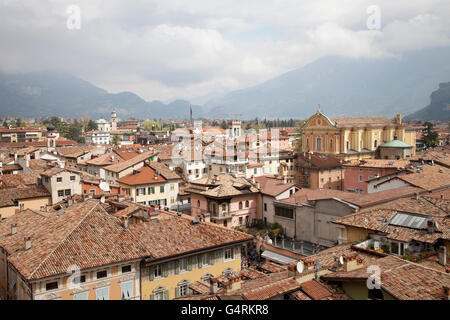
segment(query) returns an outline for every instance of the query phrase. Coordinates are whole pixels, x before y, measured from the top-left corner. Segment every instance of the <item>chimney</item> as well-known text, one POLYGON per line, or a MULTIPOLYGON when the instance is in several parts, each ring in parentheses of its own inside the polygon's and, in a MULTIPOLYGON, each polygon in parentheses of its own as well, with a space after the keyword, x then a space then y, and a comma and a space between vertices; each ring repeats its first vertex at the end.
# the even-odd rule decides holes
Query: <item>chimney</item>
POLYGON ((357 260, 357 253, 355 252, 348 254, 343 257, 344 262, 343 267, 345 272, 349 272, 351 271, 359 268, 357 260))
POLYGON ((417 191, 415 194, 415 199, 418 200, 419 200, 419 194, 417 191))
POLYGON ((17 234, 17 224, 12 224, 11 227, 11 235, 13 235, 17 234))
POLYGON ((210 280, 210 293, 213 294, 217 294, 218 288, 218 282, 216 278, 211 277, 210 280))
POLYGON ((123 221, 123 225, 124 229, 128 229, 129 225, 129 220, 128 218, 124 218, 123 221))
POLYGON ((444 293, 447 297, 448 300, 450 300, 450 287, 446 286, 444 286, 444 293))
POLYGON ((26 237, 24 238, 25 244, 25 250, 29 250, 30 249, 32 245, 31 241, 31 237, 26 237))

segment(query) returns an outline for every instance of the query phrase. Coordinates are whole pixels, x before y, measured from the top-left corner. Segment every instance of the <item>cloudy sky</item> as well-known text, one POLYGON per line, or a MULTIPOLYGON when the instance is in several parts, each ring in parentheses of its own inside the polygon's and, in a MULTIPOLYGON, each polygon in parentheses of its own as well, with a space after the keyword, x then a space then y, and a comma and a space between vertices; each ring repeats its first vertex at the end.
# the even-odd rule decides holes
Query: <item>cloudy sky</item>
POLYGON ((322 56, 335 55, 358 58, 365 57, 376 59, 395 56, 400 58, 405 51, 450 45, 450 1, 446 0, 350 0, 279 0, 275 1, 257 0, 158 0, 71 0, 0 0, 0 72, 25 72, 51 69, 71 73, 112 92, 131 91, 146 99, 168 101, 178 98, 189 99, 243 88, 260 83, 282 73, 305 65, 322 56), (66 24, 71 15, 67 10, 72 4, 81 9, 81 29, 69 29, 66 24), (381 29, 371 31, 367 26, 367 21, 376 22, 376 12, 367 9, 373 5, 380 9, 381 29))

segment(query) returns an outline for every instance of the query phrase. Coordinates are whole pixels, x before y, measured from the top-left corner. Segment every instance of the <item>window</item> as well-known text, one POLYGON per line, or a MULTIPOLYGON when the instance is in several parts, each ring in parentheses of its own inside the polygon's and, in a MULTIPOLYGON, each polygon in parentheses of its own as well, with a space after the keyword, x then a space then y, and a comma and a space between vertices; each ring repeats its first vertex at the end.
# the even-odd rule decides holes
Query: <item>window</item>
POLYGON ((151 295, 150 299, 153 300, 168 300, 168 291, 163 287, 159 287, 155 289, 151 295))
POLYGON ((58 197, 63 197, 64 195, 64 190, 58 190, 58 197))
POLYGON ((242 202, 239 202, 239 208, 240 210, 244 207, 243 206, 242 202))
POLYGON ((200 200, 198 200, 197 203, 197 207, 200 208, 200 200))
POLYGON ((133 297, 133 281, 125 281, 127 282, 123 282, 119 285, 121 285, 121 292, 122 300, 129 299, 132 297, 133 297))
POLYGON ((243 218, 241 217, 239 217, 239 225, 242 226, 243 220, 243 218))
POLYGON ((96 290, 96 294, 97 300, 109 300, 109 287, 103 287, 105 288, 100 288, 96 290))
POLYGON ((101 271, 97 272, 97 279, 106 278, 107 276, 107 271, 105 270, 103 271, 101 271))
POLYGON ((248 208, 249 208, 249 201, 247 201, 249 200, 245 201, 245 207, 248 208))
POLYGON ((59 177, 55 180, 59 183, 63 182, 62 181, 62 177, 59 177))
POLYGON ((254 174, 257 174, 257 168, 254 168, 254 174))
POLYGON ((321 182, 323 185, 324 181, 324 178, 321 178, 320 180, 320 184, 321 182))
POLYGON ((185 296, 189 294, 189 281, 185 280, 181 282, 180 282, 178 286, 176 288, 176 297, 180 297, 185 296))
POLYGON ((374 143, 374 148, 378 147, 377 146, 377 140, 375 140, 374 143))
POLYGON ((361 175, 359 175, 359 182, 363 182, 363 176, 361 175))
POLYGON ((74 176, 70 176, 70 181, 75 181, 76 179, 76 177, 74 176))
POLYGON ((162 277, 162 269, 161 265, 156 265, 153 270, 153 274, 154 278, 158 278, 162 277))
POLYGON ((316 150, 318 151, 322 151, 322 138, 319 136, 317 136, 316 141, 316 150))
POLYGON ((74 298, 72 299, 77 300, 88 300, 88 297, 89 291, 87 291, 85 292, 77 293, 73 295, 74 298))
POLYGON ((65 192, 65 196, 70 196, 71 194, 71 190, 70 189, 66 189, 65 192))
POLYGON ((172 195, 170 198, 170 203, 173 204, 175 203, 175 199, 172 195))
POLYGON ((348 152, 349 148, 349 141, 347 141, 346 144, 346 149, 348 152))
POLYGON ((264 203, 264 211, 267 211, 267 205, 268 204, 264 203))
POLYGON ((58 289, 59 285, 58 287, 58 283, 56 280, 55 282, 51 282, 46 284, 46 291, 48 291, 58 289))
POLYGON ((153 187, 149 187, 148 190, 148 194, 150 195, 155 194, 155 188, 153 187))
POLYGON ((160 186, 160 193, 164 193, 164 186, 160 186))
POLYGON ((275 207, 275 215, 281 217, 292 219, 293 219, 294 215, 293 214, 293 209, 288 208, 284 207, 275 207))
POLYGON ((170 191, 174 191, 174 184, 171 184, 170 187, 170 191))
POLYGON ((328 180, 329 180, 329 184, 330 183, 332 182, 332 178, 330 176, 328 180))
POLYGON ((126 265, 128 266, 122 266, 122 273, 126 273, 131 272, 132 268, 131 269, 131 265, 126 265))
POLYGON ((227 260, 232 260, 233 258, 233 251, 230 247, 230 249, 226 249, 224 252, 224 259, 227 260))

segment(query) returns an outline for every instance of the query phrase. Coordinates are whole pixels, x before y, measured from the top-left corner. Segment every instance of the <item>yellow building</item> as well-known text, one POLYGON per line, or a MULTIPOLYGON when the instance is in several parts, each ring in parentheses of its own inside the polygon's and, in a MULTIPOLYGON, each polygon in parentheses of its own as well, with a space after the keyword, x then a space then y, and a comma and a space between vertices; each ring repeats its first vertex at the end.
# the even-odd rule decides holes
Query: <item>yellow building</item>
POLYGON ((310 117, 302 128, 302 150, 307 151, 332 154, 337 157, 344 160, 375 158, 378 147, 384 143, 394 140, 399 140, 412 146, 411 156, 415 156, 415 148, 416 134, 415 130, 406 127, 400 114, 397 115, 394 121, 384 117, 337 118, 329 118, 318 109, 317 113, 310 117))
POLYGON ((151 256, 145 259, 141 266, 141 298, 145 300, 164 300, 182 297, 192 293, 190 286, 199 281, 208 281, 209 278, 228 273, 238 273, 241 269, 241 252, 245 250, 246 243, 254 238, 250 235, 222 227, 211 223, 198 221, 189 216, 179 216, 175 213, 165 212, 161 210, 149 214, 150 221, 146 221, 145 215, 141 212, 139 216, 145 218, 131 220, 129 228, 147 247, 150 252, 151 256))
POLYGON ((119 223, 117 218, 108 214, 98 200, 89 200, 55 212, 43 213, 26 210, 0 222, 0 298, 12 300, 101 300, 140 299, 140 261, 148 254, 148 250, 127 230, 119 223))
POLYGON ((12 216, 18 211, 22 211, 28 209, 30 209, 38 211, 43 210, 52 203, 50 194, 45 187, 36 185, 31 186, 21 186, 14 188, 10 188, 0 189, 0 220, 12 216))

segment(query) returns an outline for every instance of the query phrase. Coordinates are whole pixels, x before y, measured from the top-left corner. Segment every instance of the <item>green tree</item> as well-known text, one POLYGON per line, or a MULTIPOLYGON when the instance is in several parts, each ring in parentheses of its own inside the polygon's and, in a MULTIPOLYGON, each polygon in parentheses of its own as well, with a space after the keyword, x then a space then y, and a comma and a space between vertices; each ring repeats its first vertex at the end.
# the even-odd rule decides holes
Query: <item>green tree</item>
POLYGON ((296 127, 297 136, 295 142, 295 148, 296 152, 300 152, 303 151, 302 148, 302 129, 304 125, 307 122, 304 120, 299 120, 301 121, 297 121, 295 125, 296 127))
POLYGON ((112 144, 115 145, 116 145, 121 141, 123 140, 118 136, 114 136, 112 140, 112 144))
POLYGON ((439 144, 438 137, 438 133, 434 131, 434 127, 433 123, 427 121, 427 122, 423 123, 426 128, 422 130, 423 134, 423 139, 427 148, 430 148, 435 147, 439 144))

